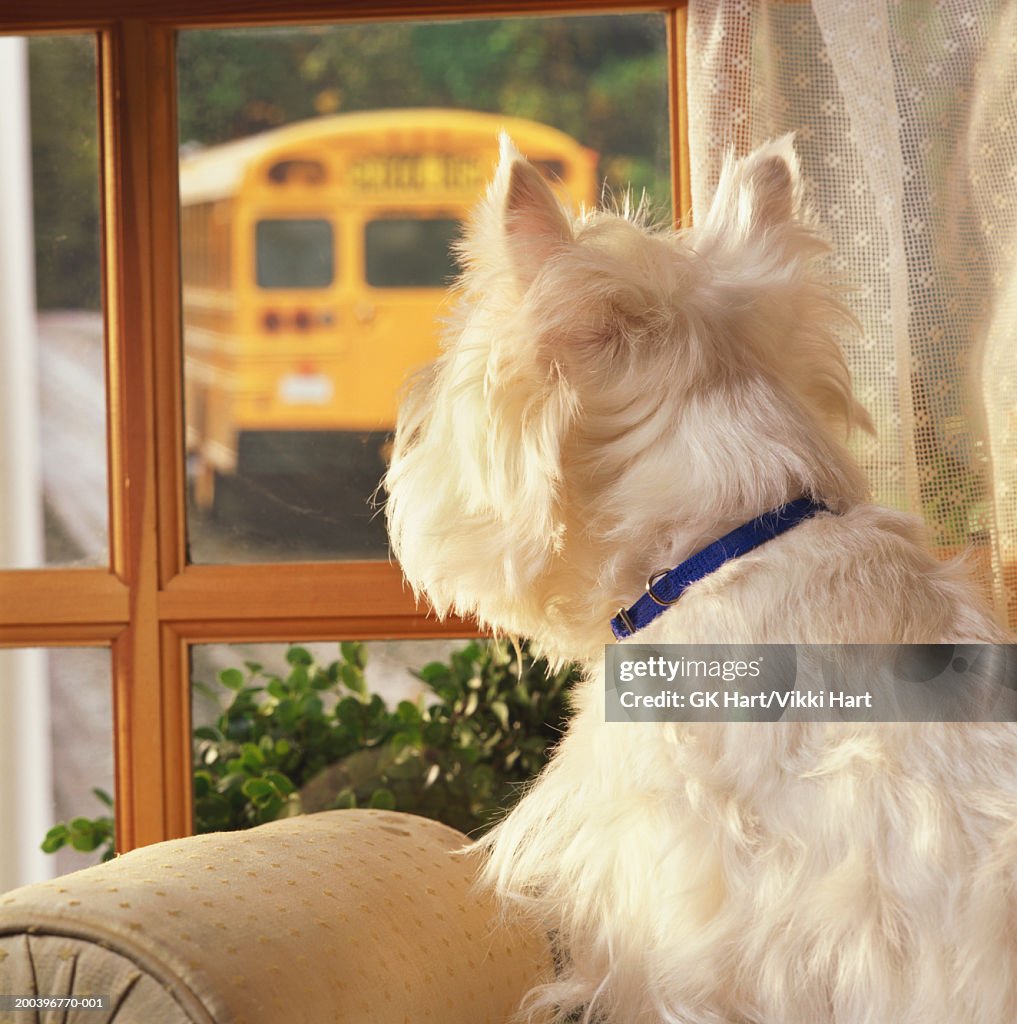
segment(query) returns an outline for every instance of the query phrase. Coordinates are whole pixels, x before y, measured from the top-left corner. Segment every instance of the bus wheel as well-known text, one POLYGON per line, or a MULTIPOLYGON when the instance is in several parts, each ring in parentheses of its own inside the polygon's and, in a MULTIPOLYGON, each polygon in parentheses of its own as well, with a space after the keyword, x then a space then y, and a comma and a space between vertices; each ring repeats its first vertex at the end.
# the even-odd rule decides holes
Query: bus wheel
POLYGON ((229 524, 244 514, 243 485, 234 474, 223 473, 207 462, 201 462, 192 478, 192 492, 194 506, 199 516, 206 520, 229 524))
POLYGON ((250 511, 250 488, 245 479, 233 474, 225 474, 214 470, 213 479, 213 493, 209 515, 212 520, 221 525, 234 526, 246 518, 250 511))
POLYGON ((216 488, 218 473, 208 461, 201 460, 193 476, 193 497, 196 508, 203 514, 207 514, 214 508, 216 493, 216 488))

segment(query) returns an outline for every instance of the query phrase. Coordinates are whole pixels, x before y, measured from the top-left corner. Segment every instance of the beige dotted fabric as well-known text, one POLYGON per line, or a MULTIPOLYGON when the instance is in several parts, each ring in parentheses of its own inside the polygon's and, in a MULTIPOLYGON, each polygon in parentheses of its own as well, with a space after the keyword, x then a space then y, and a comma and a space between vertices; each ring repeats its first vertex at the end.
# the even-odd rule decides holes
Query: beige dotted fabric
MULTIPOLYGON (((431 820, 390 812, 351 809, 298 817, 248 830, 175 840, 135 851, 110 863, 0 895, 0 994, 105 994, 118 1001, 112 1012, 39 1018, 66 1021, 248 1024, 282 1021, 357 1024, 506 1024, 525 993, 551 969, 545 938, 499 925, 491 900, 473 889, 472 861, 456 854, 467 842, 458 832, 431 820)), ((33 1024, 32 1014, 10 1015, 11 1024, 33 1024)))
POLYGON ((173 991, 139 968, 129 959, 106 947, 84 940, 49 934, 32 935, 22 934, 0 936, 0 994, 76 997, 103 996, 108 1001, 108 1011, 68 1010, 65 1017, 58 1011, 37 1012, 30 1010, 0 1011, 0 1024, 34 1024, 61 1021, 67 1024, 146 1022, 153 1024, 174 1024, 209 1019, 197 1004, 191 1005, 191 1013, 179 1003, 173 991))

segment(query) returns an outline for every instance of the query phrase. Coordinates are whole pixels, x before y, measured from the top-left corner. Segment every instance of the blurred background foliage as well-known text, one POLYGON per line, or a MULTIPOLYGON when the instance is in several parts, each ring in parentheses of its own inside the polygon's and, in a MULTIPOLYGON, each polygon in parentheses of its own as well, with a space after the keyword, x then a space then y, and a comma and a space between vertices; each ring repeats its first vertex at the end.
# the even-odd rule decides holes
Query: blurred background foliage
MULTIPOLYGON (((209 146, 315 116, 379 108, 432 106, 482 110, 529 118, 555 126, 601 154, 601 175, 612 190, 645 189, 660 220, 670 218, 666 33, 662 14, 632 14, 560 18, 481 19, 457 22, 389 22, 316 27, 187 31, 178 36, 178 102, 181 145, 209 146)), ((60 116, 33 117, 32 156, 38 183, 35 205, 40 308, 100 308, 96 113, 94 102, 95 50, 91 36, 34 37, 29 44, 32 97, 61 96, 60 116)))
POLYGON ((31 104, 31 144, 34 186, 33 206, 36 258, 37 301, 39 309, 99 309, 101 304, 100 223, 98 184, 99 149, 96 102, 96 50, 93 36, 30 36, 28 45, 31 104))

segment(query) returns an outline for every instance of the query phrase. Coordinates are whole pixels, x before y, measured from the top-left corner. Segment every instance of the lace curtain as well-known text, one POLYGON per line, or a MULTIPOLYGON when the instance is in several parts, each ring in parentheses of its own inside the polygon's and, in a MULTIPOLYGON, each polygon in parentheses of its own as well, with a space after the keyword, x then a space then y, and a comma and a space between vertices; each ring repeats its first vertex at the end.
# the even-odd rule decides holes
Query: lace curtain
POLYGON ((862 331, 843 338, 857 393, 877 424, 877 438, 856 437, 855 448, 879 501, 924 515, 935 550, 946 558, 964 550, 1001 615, 1017 626, 1017 69, 1017 2, 818 0, 808 3, 755 0, 690 0, 688 41, 693 213, 705 211, 726 149, 744 152, 772 136, 795 130, 811 203, 834 246, 832 271, 845 282, 862 331))

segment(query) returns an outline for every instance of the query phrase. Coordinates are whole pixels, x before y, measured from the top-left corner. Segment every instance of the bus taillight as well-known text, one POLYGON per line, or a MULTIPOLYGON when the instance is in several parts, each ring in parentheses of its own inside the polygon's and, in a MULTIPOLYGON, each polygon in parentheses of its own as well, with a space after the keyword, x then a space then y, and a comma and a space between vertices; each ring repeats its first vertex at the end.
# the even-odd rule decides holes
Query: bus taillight
POLYGON ((268 311, 263 314, 262 321, 264 327, 267 331, 272 332, 279 330, 281 323, 281 319, 278 313, 274 311, 268 311))
POLYGON ((293 320, 294 324, 297 329, 302 331, 307 330, 311 327, 311 317, 307 310, 298 310, 294 315, 293 320))

